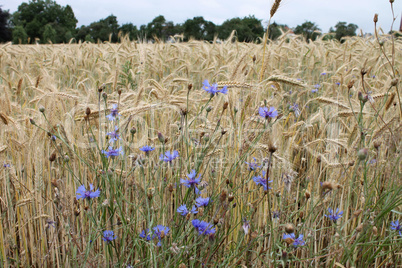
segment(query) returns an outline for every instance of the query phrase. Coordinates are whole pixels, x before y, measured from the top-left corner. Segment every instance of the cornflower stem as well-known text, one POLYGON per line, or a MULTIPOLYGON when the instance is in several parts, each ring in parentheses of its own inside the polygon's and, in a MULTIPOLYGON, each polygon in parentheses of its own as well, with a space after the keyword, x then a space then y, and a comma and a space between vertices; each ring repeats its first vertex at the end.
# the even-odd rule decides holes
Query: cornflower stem
POLYGON ((98 136, 99 144, 100 148, 103 148, 101 137, 101 94, 99 91, 98 96, 98 111, 99 115, 98 119, 99 117, 98 123, 99 121, 98 136))
MULTIPOLYGON (((270 152, 268 164, 266 174, 267 194, 266 192, 267 197, 268 213, 268 219, 267 224, 269 221, 270 227, 270 232, 271 230, 270 239, 270 247, 272 247, 273 243, 273 229, 271 211, 271 206, 270 201, 269 188, 268 184, 270 167, 272 159, 272 156, 273 152, 270 152)), ((267 233, 268 231, 268 226, 267 228, 267 233)))

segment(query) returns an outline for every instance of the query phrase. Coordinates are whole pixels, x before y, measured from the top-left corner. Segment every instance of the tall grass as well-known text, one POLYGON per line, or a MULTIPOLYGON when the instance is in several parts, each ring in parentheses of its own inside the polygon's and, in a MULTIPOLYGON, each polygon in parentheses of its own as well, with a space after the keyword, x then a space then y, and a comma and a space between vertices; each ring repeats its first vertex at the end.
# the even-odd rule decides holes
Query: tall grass
POLYGON ((192 41, 185 43, 133 43, 126 39, 119 43, 24 46, 6 44, 1 46, 0 125, 1 197, 0 257, 4 266, 53 266, 214 267, 307 267, 378 267, 401 264, 402 239, 398 231, 391 229, 391 222, 402 221, 401 144, 401 128, 398 97, 399 81, 391 74, 401 72, 402 44, 400 39, 390 43, 385 35, 379 37, 385 41, 380 50, 376 39, 356 37, 343 42, 320 40, 308 43, 298 38, 284 35, 276 42, 269 42, 262 67, 263 45, 226 41, 220 44, 192 41), (193 169, 201 177, 200 196, 210 198, 209 204, 183 216, 176 210, 185 203, 190 211, 198 195, 194 187, 187 188, 182 182, 193 169), (76 191, 82 184, 88 189, 90 184, 100 191, 99 197, 77 200, 76 191), (228 89, 228 93, 211 96, 201 86, 205 79, 228 89), (198 233, 191 222, 195 219, 207 221, 216 233, 207 235, 198 233), (279 116, 267 120, 258 114, 260 107, 276 107, 279 116), (170 162, 160 161, 160 154, 177 149, 179 157, 170 162), (294 239, 283 239, 284 233, 294 233, 296 238, 303 234, 304 245, 293 246, 294 239), (266 191, 252 179, 259 176, 273 181, 266 191), (119 156, 106 158, 104 152, 110 146, 124 150, 119 156), (328 207, 344 213, 336 222, 328 219, 328 207), (111 143, 108 134, 117 128, 121 139, 111 143), (107 242, 102 239, 106 230, 112 230, 116 239, 107 242), (107 118, 115 106, 121 116, 112 121, 107 118), (155 149, 147 154, 139 149, 147 144, 155 149), (158 225, 170 227, 156 234, 152 230, 158 225), (254 157, 258 168, 250 170, 248 165, 254 157), (392 65, 384 59, 394 51, 392 65), (150 235, 150 240, 139 237, 142 231, 150 235))

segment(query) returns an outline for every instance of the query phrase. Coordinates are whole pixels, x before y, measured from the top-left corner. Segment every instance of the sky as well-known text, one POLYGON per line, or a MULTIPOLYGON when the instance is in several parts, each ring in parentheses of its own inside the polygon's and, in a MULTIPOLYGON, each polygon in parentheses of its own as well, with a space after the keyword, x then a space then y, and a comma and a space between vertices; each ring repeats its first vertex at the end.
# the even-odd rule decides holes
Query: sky
MULTIPOLYGON (((130 22, 138 26, 151 22, 156 16, 163 15, 167 21, 172 21, 176 23, 181 23, 196 16, 202 16, 207 20, 219 25, 228 19, 253 15, 257 18, 262 20, 263 26, 267 25, 270 9, 274 0, 151 0, 55 0, 61 6, 71 5, 78 22, 77 26, 88 25, 112 14, 116 16, 120 25, 130 22)), ((323 32, 327 32, 340 21, 356 24, 364 33, 372 33, 374 29, 373 18, 375 13, 379 14, 378 24, 386 33, 391 29, 392 15, 389 0, 282 0, 280 8, 271 20, 281 24, 286 24, 290 27, 296 27, 307 20, 316 23, 323 32)), ((15 12, 20 4, 29 0, 0 0, 0 6, 5 10, 15 12)), ((402 0, 394 0, 394 10, 396 18, 393 29, 399 30, 402 12, 402 0)))

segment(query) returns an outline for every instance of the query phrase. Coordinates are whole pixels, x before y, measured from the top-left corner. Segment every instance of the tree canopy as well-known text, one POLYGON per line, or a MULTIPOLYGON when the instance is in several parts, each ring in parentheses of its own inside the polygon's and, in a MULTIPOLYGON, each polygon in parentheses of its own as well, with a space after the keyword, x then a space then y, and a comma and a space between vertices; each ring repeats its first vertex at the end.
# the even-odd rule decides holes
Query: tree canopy
MULTIPOLYGON (((118 43, 119 37, 127 35, 132 40, 160 40, 167 41, 176 34, 183 35, 185 42, 191 39, 212 41, 214 38, 227 39, 234 30, 239 42, 253 42, 261 40, 266 30, 261 20, 252 15, 241 18, 237 17, 225 20, 221 25, 217 25, 201 16, 190 18, 184 22, 176 24, 168 20, 162 15, 158 15, 150 22, 138 27, 131 22, 119 25, 117 17, 112 14, 95 22, 77 27, 77 20, 70 5, 62 6, 51 0, 30 0, 19 5, 17 11, 12 14, 0 8, 0 42, 12 41, 16 43, 32 43, 38 40, 42 43, 57 43, 68 42, 74 37, 77 41, 100 42, 109 41, 118 43)), ((303 35, 306 40, 315 40, 320 34, 319 26, 310 21, 306 21, 302 24, 297 26, 293 29, 295 34, 303 35)), ((339 22, 329 31, 334 33, 334 37, 339 40, 346 36, 356 36, 357 25, 344 22, 339 22)), ((290 28, 274 22, 269 25, 269 39, 274 40, 290 28)))

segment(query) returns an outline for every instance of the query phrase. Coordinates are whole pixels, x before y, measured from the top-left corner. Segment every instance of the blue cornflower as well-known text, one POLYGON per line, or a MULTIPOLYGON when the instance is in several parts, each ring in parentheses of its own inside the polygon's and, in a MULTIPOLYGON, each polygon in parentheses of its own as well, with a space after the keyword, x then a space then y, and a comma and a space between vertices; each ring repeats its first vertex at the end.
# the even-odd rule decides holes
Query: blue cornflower
POLYGON ((183 184, 188 188, 194 186, 194 187, 200 183, 201 179, 201 175, 200 174, 198 178, 196 178, 196 171, 194 170, 192 170, 190 174, 187 175, 188 179, 187 180, 181 179, 181 184, 183 184))
POLYGON ((270 107, 269 109, 266 107, 260 107, 259 110, 259 115, 264 118, 266 119, 271 118, 277 117, 278 116, 278 112, 274 107, 270 107))
POLYGON ((297 118, 300 114, 300 112, 299 105, 295 103, 292 105, 290 105, 289 109, 294 112, 294 113, 297 118))
POLYGON ((110 141, 109 142, 111 143, 118 140, 118 139, 122 139, 119 136, 119 131, 118 126, 115 126, 115 131, 111 132, 108 132, 106 135, 110 137, 110 141))
POLYGON ((206 235, 210 235, 215 233, 216 232, 215 228, 212 228, 212 225, 207 222, 198 220, 199 219, 194 219, 192 222, 193 225, 196 230, 198 231, 199 235, 203 235, 202 234, 206 235))
POLYGON ((329 215, 328 213, 328 215, 324 215, 327 217, 334 222, 335 222, 340 218, 342 217, 343 211, 339 212, 339 208, 337 208, 335 212, 330 208, 328 208, 329 215))
POLYGON ((178 157, 179 155, 178 151, 174 150, 176 151, 170 152, 171 151, 166 151, 165 154, 161 154, 160 156, 160 160, 164 160, 163 161, 171 163, 174 159, 178 157))
POLYGON ((339 86, 340 86, 340 82, 336 82, 335 84, 339 86))
POLYGON ((246 236, 249 232, 250 228, 250 222, 246 220, 248 219, 243 219, 243 223, 242 227, 244 231, 244 232, 246 236))
POLYGON ((149 234, 149 229, 145 229, 147 230, 143 230, 140 234, 139 236, 142 238, 147 240, 148 241, 152 240, 151 239, 150 232, 149 234))
POLYGON ((156 149, 155 148, 147 145, 142 147, 139 149, 147 154, 152 151, 156 149))
POLYGON ((401 235, 402 237, 402 227, 400 223, 399 224, 399 220, 394 221, 396 222, 391 222, 391 230, 399 231, 399 235, 401 235))
POLYGON ((118 106, 117 104, 113 104, 112 107, 112 109, 110 109, 110 114, 105 117, 107 118, 111 121, 115 120, 117 116, 118 117, 122 116, 118 113, 118 106))
MULTIPOLYGON (((154 233, 158 238, 160 240, 164 238, 168 233, 170 230, 170 228, 166 226, 161 225, 157 225, 157 226, 153 228, 154 232, 154 233)), ((160 246, 160 243, 158 243, 158 246, 160 246)))
POLYGON ((9 166, 11 165, 5 162, 3 164, 4 169, 5 168, 11 167, 9 166))
POLYGON ((299 246, 301 246, 305 245, 305 241, 303 239, 303 235, 299 235, 299 236, 300 237, 296 238, 294 233, 289 233, 291 234, 285 234, 284 233, 283 238, 288 244, 292 243, 295 248, 299 246))
POLYGON ((264 189, 264 191, 267 191, 267 189, 272 189, 272 188, 268 186, 268 184, 273 182, 272 180, 267 182, 267 178, 266 180, 265 177, 266 172, 264 171, 262 171, 262 176, 257 176, 253 177, 253 179, 257 186, 260 185, 262 185, 264 189))
POLYGON ((115 157, 119 155, 119 154, 123 155, 124 152, 123 151, 122 147, 116 148, 118 149, 113 149, 112 146, 109 146, 108 151, 102 150, 102 152, 107 158, 111 157, 115 157))
POLYGON ((317 93, 319 88, 322 86, 320 84, 316 84, 315 86, 314 84, 314 89, 312 89, 312 93, 317 93))
POLYGON ((177 212, 181 214, 182 216, 186 216, 188 213, 197 214, 198 212, 195 206, 193 205, 192 209, 190 210, 192 211, 188 211, 188 210, 185 204, 178 207, 177 212))
POLYGON ((56 141, 57 137, 54 135, 52 135, 51 138, 52 141, 56 141))
POLYGON ((100 193, 100 191, 98 188, 96 191, 92 191, 94 190, 94 187, 91 183, 90 185, 90 189, 87 191, 84 185, 79 186, 76 192, 76 197, 78 201, 80 198, 85 199, 85 198, 89 199, 97 197, 99 197, 100 193))
POLYGON ((251 162, 246 162, 244 163, 248 164, 248 168, 250 171, 254 171, 258 169, 258 168, 262 168, 261 167, 260 165, 259 167, 256 161, 256 159, 254 156, 253 159, 255 161, 251 162))
POLYGON ((203 85, 203 89, 207 92, 211 94, 211 96, 213 96, 218 93, 227 94, 227 86, 225 86, 220 90, 218 90, 218 84, 216 83, 212 84, 212 87, 209 83, 208 80, 204 80, 203 85))
POLYGON ((326 75, 327 73, 326 72, 322 72, 321 75, 326 75))
POLYGON ((196 202, 196 206, 199 207, 204 206, 205 208, 208 204, 210 200, 210 198, 209 197, 205 198, 199 197, 195 200, 196 202))
POLYGON ((109 230, 107 230, 103 232, 103 236, 102 240, 103 240, 108 243, 117 238, 117 236, 115 236, 113 231, 109 230))

